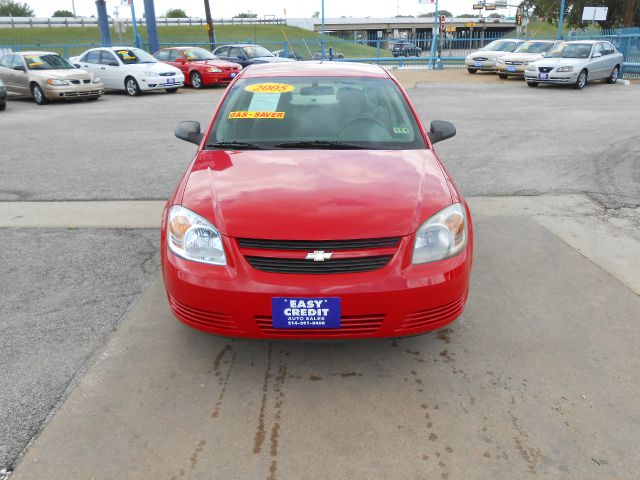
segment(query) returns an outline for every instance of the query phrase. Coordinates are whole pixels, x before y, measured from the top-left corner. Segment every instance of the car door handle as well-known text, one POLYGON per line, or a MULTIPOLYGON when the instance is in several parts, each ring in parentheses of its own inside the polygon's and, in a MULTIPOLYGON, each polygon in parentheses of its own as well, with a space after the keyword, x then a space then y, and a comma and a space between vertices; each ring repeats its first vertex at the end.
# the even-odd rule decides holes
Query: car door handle
POLYGON ((102 70, 106 70, 106 67, 101 67, 102 70))

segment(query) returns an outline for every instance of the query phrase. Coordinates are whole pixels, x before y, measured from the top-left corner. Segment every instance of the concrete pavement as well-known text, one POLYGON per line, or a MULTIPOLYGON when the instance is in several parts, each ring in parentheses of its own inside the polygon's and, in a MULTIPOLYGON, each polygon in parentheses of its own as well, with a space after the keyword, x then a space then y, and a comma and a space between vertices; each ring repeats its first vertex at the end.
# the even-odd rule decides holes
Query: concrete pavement
POLYGON ((530 217, 476 215, 476 260, 470 299, 464 315, 448 329, 431 335, 395 340, 337 343, 248 342, 228 340, 192 331, 171 318, 159 279, 148 289, 126 318, 96 362, 22 460, 11 479, 122 478, 280 478, 413 478, 472 479, 500 478, 633 479, 640 466, 636 447, 640 438, 640 390, 637 382, 640 297, 564 243, 530 217))

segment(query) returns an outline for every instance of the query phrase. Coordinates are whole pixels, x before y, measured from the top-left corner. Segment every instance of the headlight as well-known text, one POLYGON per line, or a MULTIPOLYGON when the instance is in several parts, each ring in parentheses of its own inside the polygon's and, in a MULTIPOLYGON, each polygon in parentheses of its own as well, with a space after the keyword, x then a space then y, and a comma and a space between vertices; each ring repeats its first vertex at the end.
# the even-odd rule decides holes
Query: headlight
POLYGON ((526 65, 528 66, 524 69, 527 71, 531 71, 530 72, 532 71, 534 72, 536 71, 536 67, 532 65, 526 65))
POLYGON ((565 66, 561 67, 558 67, 556 70, 556 72, 571 72, 573 71, 573 67, 571 66, 565 66))
POLYGON ((503 64, 505 63, 504 59, 500 58, 499 57, 496 61, 496 63, 503 64))
POLYGON ((215 67, 209 67, 208 69, 207 67, 207 72, 216 73, 223 71, 215 67))
POLYGON ((458 254, 465 248, 467 241, 467 229, 465 209, 462 204, 456 203, 442 210, 424 223, 417 231, 415 240, 412 263, 419 264, 442 260, 458 254))
POLYGON ((467 61, 472 61, 473 59, 472 60, 471 55, 469 55, 464 59, 467 61))
POLYGON ((93 83, 100 83, 102 81, 100 77, 94 77, 93 79, 93 83))
POLYGON ((524 67, 525 66, 529 65, 529 62, 523 62, 524 67))
POLYGON ((172 252, 178 256, 188 260, 214 265, 226 265, 226 258, 220 234, 208 221, 191 211, 179 205, 173 205, 169 211, 168 222, 167 241, 172 252))
POLYGON ((47 82, 49 85, 56 86, 63 86, 71 84, 68 81, 56 79, 48 79, 47 82))
POLYGON ((496 62, 497 58, 498 57, 491 57, 490 56, 489 61, 494 62, 496 62))

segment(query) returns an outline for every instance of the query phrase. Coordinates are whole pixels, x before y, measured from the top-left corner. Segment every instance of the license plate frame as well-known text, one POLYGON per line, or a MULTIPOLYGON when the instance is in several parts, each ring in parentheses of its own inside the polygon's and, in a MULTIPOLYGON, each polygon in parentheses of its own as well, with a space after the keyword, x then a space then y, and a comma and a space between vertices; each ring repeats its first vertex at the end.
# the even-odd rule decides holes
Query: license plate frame
POLYGON ((341 316, 341 302, 339 297, 272 297, 272 327, 275 329, 339 329, 341 316))
POLYGON ((547 73, 539 73, 538 78, 540 80, 548 80, 549 78, 549 74, 547 73))

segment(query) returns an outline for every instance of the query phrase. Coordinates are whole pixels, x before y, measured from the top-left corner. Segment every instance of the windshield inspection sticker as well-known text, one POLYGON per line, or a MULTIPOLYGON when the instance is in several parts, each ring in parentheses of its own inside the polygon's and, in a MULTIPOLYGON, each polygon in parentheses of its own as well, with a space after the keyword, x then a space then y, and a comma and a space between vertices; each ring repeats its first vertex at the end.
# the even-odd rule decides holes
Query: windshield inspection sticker
POLYGON ((246 91, 254 93, 272 94, 277 93, 284 93, 293 91, 296 88, 292 85, 281 83, 260 83, 246 86, 245 88, 246 91))
POLYGON ((409 134, 410 132, 409 128, 405 127, 395 127, 394 126, 393 131, 395 134, 409 134))
POLYGON ((231 119, 281 119, 285 118, 285 112, 254 111, 233 111, 235 112, 230 112, 228 118, 231 119))
POLYGON ((324 298, 292 298, 274 297, 272 300, 272 328, 300 329, 309 329, 340 328, 340 298, 336 297, 324 298))

